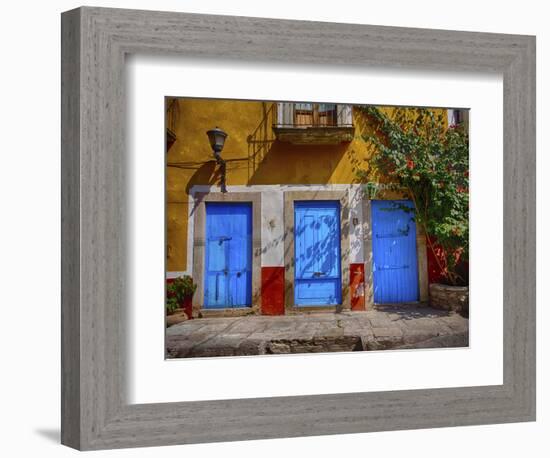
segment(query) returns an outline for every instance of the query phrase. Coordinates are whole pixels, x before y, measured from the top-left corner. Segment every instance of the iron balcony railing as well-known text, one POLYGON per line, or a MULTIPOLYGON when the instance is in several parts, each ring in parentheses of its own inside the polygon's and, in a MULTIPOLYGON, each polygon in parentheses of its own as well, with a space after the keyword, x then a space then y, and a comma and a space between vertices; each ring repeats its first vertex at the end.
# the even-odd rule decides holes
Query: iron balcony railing
POLYGON ((293 103, 281 102, 276 104, 276 113, 274 127, 283 128, 298 128, 317 127, 321 128, 340 127, 353 127, 352 110, 352 106, 348 105, 319 103, 293 103))

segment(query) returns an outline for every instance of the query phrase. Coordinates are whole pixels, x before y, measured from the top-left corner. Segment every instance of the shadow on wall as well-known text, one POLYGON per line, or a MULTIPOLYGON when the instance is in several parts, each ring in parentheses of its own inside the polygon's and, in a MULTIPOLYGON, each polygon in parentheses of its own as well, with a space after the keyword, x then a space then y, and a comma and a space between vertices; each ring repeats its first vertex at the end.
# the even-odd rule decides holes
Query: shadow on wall
POLYGON ((333 173, 349 146, 348 142, 336 145, 296 145, 284 142, 274 141, 269 150, 252 174, 249 180, 249 185, 270 184, 325 184, 329 182, 333 173))
MULTIPOLYGON (((216 162, 213 160, 207 162, 200 166, 197 170, 191 177, 188 182, 186 187, 186 191, 187 195, 191 195, 191 190, 193 186, 198 185, 212 185, 219 182, 219 171, 216 166, 216 162)), ((191 215, 193 215, 200 202, 196 201, 194 206, 191 210, 191 215)))
POLYGON ((213 159, 201 165, 191 177, 188 182, 186 188, 186 193, 190 195, 191 188, 196 185, 211 185, 219 181, 219 172, 216 167, 216 163, 213 159))
MULTIPOLYGON (((294 230, 295 238, 300 238, 307 230, 315 231, 322 224, 327 228, 324 237, 317 239, 307 248, 305 252, 299 254, 299 259, 294 260, 301 266, 301 271, 296 273, 301 279, 308 272, 318 269, 324 272, 331 270, 335 264, 335 258, 340 248, 340 230, 337 219, 326 217, 322 217, 322 223, 313 220, 310 224, 305 224, 299 229, 294 230)), ((319 235, 323 232, 316 232, 319 235)))

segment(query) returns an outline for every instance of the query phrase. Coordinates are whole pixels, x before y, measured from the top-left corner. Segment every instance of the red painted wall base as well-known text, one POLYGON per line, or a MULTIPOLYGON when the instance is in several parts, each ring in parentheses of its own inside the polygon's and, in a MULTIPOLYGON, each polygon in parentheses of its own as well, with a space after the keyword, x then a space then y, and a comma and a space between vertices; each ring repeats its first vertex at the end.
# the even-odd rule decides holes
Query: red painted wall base
MULTIPOLYGON (((283 266, 277 266, 273 267, 261 267, 261 315, 285 315, 284 294, 284 287, 285 283, 283 266)), ((350 285, 351 311, 365 311, 364 267, 364 263, 352 263, 350 266, 350 285)), ((166 279, 167 283, 173 282, 173 279, 166 279)))
POLYGON ((261 270, 261 313, 264 315, 285 315, 284 298, 284 267, 280 267, 262 267, 261 270))
MULTIPOLYGON (((444 265, 444 254, 443 249, 439 246, 435 240, 432 240, 437 256, 434 253, 428 243, 427 250, 428 278, 429 283, 447 283, 447 281, 444 272, 441 270, 440 265, 444 265)), ((469 280, 469 266, 468 262, 460 262, 457 267, 457 271, 466 283, 467 284, 469 280)))
POLYGON ((364 272, 364 263, 351 263, 350 266, 350 288, 351 310, 354 311, 362 311, 366 310, 365 305, 364 272))

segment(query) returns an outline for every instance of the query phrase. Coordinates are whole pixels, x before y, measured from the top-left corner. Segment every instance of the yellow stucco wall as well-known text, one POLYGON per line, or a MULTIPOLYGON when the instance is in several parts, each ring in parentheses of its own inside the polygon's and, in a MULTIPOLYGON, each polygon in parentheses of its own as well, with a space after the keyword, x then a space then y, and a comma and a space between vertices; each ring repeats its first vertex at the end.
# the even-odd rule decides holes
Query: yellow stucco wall
MULTIPOLYGON (((178 99, 172 112, 174 116, 171 125, 177 139, 167 153, 166 185, 167 239, 167 271, 182 271, 186 269, 187 253, 187 225, 190 188, 195 185, 218 184, 217 169, 205 131, 218 125, 228 133, 222 156, 227 162, 227 185, 295 184, 347 184, 359 182, 356 173, 358 168, 369 171, 369 179, 385 181, 383 177, 376 177, 376 171, 369 168, 369 160, 375 152, 362 136, 372 132, 371 126, 359 110, 353 110, 353 120, 355 127, 354 139, 350 142, 333 145, 296 145, 275 141, 271 126, 273 122, 272 102, 195 99, 178 99)), ((395 112, 395 108, 385 107, 384 111, 391 115, 395 112)), ((446 110, 440 110, 441 117, 446 123, 446 110)))

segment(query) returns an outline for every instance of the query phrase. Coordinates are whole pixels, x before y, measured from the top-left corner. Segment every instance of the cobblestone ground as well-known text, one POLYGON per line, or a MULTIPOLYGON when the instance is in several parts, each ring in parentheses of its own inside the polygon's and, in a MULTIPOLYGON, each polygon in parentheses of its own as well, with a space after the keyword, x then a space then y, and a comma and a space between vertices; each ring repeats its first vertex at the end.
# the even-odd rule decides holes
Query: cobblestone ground
POLYGON ((378 306, 373 310, 364 312, 320 313, 280 316, 257 316, 204 318, 185 321, 167 328, 166 343, 167 358, 253 355, 322 352, 379 350, 413 348, 468 347, 468 319, 456 313, 436 310, 430 307, 405 306, 378 306))

